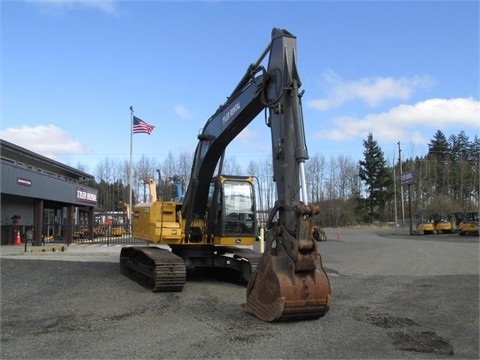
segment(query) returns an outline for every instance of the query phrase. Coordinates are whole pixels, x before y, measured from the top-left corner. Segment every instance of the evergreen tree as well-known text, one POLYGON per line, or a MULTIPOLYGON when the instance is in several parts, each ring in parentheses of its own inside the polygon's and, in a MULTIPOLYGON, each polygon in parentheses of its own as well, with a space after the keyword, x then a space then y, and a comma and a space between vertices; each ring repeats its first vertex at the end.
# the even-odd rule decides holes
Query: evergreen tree
POLYGON ((449 139, 450 152, 451 156, 451 166, 448 167, 449 171, 452 172, 452 180, 449 185, 449 186, 452 191, 452 197, 466 207, 466 205, 472 197, 478 196, 478 190, 476 190, 478 183, 478 154, 475 150, 475 141, 477 141, 477 147, 478 145, 478 138, 474 138, 474 142, 470 142, 468 137, 463 130, 457 135, 451 135, 449 139))
POLYGON ((446 160, 449 155, 449 145, 447 140, 444 134, 441 130, 437 130, 432 139, 428 145, 428 152, 427 156, 437 159, 446 160))
POLYGON ((472 175, 472 195, 473 199, 477 199, 477 209, 478 207, 478 203, 480 188, 480 141, 479 137, 475 134, 474 138, 470 144, 469 149, 469 161, 471 165, 472 175))
POLYGON ((381 149, 373 137, 372 133, 369 133, 367 139, 362 142, 366 150, 363 153, 366 159, 359 161, 359 178, 366 184, 368 193, 367 202, 371 221, 381 218, 380 214, 385 214, 385 210, 387 203, 391 200, 393 195, 391 189, 392 180, 384 158, 384 155, 381 149))
POLYGON ((449 168, 450 149, 446 137, 442 131, 438 130, 428 145, 429 150, 426 157, 427 161, 431 162, 431 168, 433 172, 433 186, 432 191, 436 194, 448 194, 448 185, 450 181, 448 168, 449 168))

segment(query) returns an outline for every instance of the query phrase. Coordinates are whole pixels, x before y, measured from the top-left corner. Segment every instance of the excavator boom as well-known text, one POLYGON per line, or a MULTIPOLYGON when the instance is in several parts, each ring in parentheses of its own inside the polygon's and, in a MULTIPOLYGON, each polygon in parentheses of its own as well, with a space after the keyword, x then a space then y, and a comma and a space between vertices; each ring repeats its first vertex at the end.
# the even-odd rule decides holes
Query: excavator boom
POLYGON ((135 206, 133 217, 133 235, 150 242, 168 245, 171 250, 136 248, 124 249, 121 253, 121 271, 127 275, 136 274, 154 282, 154 291, 181 291, 185 280, 184 264, 187 268, 207 266, 238 270, 248 283, 245 310, 265 321, 275 321, 321 317, 329 311, 331 300, 331 291, 328 277, 323 267, 317 244, 311 233, 312 217, 320 212, 318 206, 308 204, 305 176, 305 162, 308 158, 301 101, 303 93, 299 91, 301 84, 297 67, 296 37, 286 30, 274 28, 269 44, 256 62, 251 64, 226 101, 208 120, 198 137, 189 183, 182 202, 155 201, 135 206), (273 179, 276 185, 277 200, 268 218, 266 237, 266 249, 262 255, 250 250, 237 245, 253 245, 256 237, 256 216, 253 183, 251 177, 226 176, 221 174, 223 159, 227 145, 263 110, 269 110, 266 125, 270 128, 273 166, 273 179), (265 68, 262 63, 268 54, 268 63, 265 68))

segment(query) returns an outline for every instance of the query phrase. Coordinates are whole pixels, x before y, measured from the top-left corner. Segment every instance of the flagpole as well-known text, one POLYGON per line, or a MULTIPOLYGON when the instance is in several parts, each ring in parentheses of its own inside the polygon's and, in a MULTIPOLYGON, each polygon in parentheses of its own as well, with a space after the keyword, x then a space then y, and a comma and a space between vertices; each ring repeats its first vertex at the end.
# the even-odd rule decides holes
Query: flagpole
POLYGON ((133 132, 133 112, 134 114, 133 106, 130 106, 131 116, 130 138, 130 154, 129 175, 129 212, 128 216, 129 220, 129 231, 132 236, 132 216, 133 212, 132 203, 132 184, 133 180, 132 165, 132 154, 133 132))

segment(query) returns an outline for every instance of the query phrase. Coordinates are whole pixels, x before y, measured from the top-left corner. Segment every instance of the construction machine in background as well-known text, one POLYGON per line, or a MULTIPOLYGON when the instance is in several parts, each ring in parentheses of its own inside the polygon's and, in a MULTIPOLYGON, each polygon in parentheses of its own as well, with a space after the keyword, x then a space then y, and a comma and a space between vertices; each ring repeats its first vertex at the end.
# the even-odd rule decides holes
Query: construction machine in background
POLYGON ((318 241, 327 241, 327 236, 324 230, 321 228, 317 226, 313 226, 311 232, 312 230, 312 235, 315 240, 318 241))
POLYGON ((120 254, 120 269, 125 275, 150 283, 154 291, 182 291, 186 280, 187 271, 202 268, 211 268, 238 273, 247 284, 245 310, 265 321, 274 321, 319 318, 328 312, 331 304, 331 291, 329 279, 323 267, 317 244, 311 233, 312 218, 320 212, 319 208, 308 203, 305 175, 305 162, 308 158, 305 136, 301 100, 303 93, 297 67, 296 37, 285 30, 274 28, 271 41, 258 60, 249 66, 246 73, 227 99, 210 118, 199 135, 188 186, 181 201, 157 200, 155 192, 148 203, 134 205, 132 218, 133 236, 159 246, 123 247, 120 254), (265 121, 271 132, 273 175, 278 199, 268 217, 265 250, 262 255, 252 250, 257 234, 257 216, 253 177, 225 175, 221 171, 227 145, 263 110, 269 113, 265 121), (261 64, 269 54, 267 67, 261 64))
POLYGON ((431 218, 427 217, 423 214, 418 214, 414 216, 414 220, 417 228, 417 231, 424 234, 425 235, 429 235, 434 234, 435 228, 434 224, 431 218))
POLYGON ((455 226, 457 231, 461 236, 470 235, 474 235, 479 236, 479 231, 480 223, 478 215, 478 212, 474 211, 468 211, 466 212, 456 212, 452 214, 455 222, 455 226))
POLYGON ((431 219, 433 220, 434 228, 437 233, 438 234, 442 233, 443 234, 447 234, 452 233, 453 228, 451 223, 447 218, 444 213, 435 213, 431 215, 431 219))

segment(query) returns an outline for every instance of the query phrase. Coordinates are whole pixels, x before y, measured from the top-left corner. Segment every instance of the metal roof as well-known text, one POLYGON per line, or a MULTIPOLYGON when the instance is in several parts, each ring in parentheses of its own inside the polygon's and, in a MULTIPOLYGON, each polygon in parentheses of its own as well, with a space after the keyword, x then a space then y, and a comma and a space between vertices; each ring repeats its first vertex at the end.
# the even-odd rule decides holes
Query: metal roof
POLYGON ((46 171, 61 175, 63 175, 68 178, 77 178, 83 181, 93 180, 96 178, 92 175, 84 172, 72 167, 59 162, 14 144, 0 138, 1 150, 1 158, 3 159, 36 167, 46 171))

